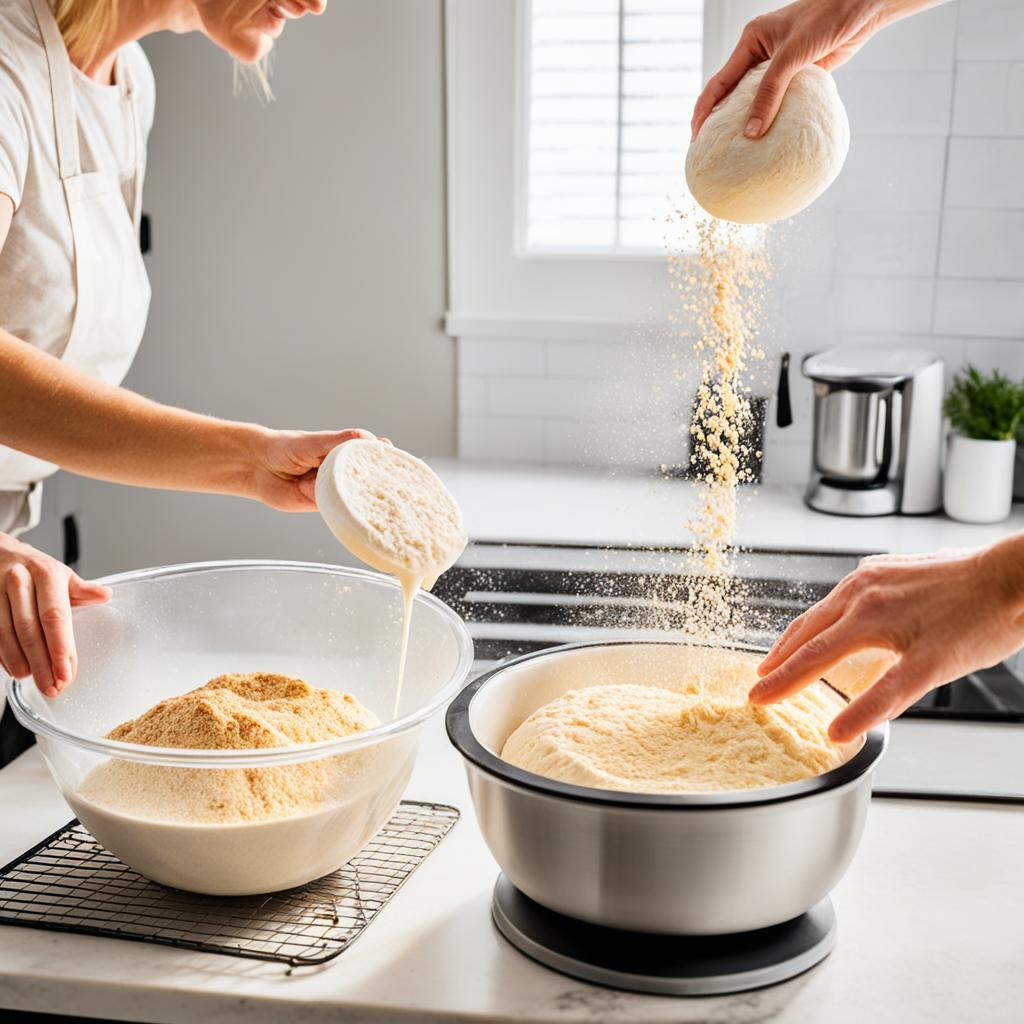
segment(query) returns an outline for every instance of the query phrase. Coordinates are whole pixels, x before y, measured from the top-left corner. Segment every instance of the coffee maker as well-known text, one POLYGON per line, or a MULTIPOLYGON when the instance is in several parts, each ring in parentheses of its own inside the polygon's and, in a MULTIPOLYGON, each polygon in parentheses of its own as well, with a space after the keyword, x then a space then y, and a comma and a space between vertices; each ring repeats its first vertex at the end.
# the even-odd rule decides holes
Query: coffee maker
POLYGON ((809 507, 827 513, 855 516, 933 513, 941 507, 940 458, 944 380, 943 364, 937 355, 916 349, 838 348, 806 357, 801 370, 814 386, 812 474, 804 500, 809 507))

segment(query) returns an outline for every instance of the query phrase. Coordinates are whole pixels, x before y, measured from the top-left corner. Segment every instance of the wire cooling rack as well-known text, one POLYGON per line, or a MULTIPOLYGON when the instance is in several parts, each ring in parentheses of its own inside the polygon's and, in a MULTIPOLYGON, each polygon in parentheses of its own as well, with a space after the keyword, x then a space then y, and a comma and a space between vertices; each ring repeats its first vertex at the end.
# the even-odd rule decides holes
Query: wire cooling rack
POLYGON ((300 887, 279 893, 248 897, 212 897, 168 888, 145 878, 102 848, 76 819, 0 870, 0 924, 14 925, 148 942, 188 949, 302 966, 324 963, 346 950, 457 822, 460 811, 449 805, 403 801, 394 815, 362 851, 338 871, 300 887))

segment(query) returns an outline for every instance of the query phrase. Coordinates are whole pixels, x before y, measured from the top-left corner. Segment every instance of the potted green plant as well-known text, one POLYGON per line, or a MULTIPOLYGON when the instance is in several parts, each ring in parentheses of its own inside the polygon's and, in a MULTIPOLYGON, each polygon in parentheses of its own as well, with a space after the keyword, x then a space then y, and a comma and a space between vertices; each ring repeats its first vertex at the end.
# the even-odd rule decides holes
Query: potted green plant
POLYGON ((1011 508, 1017 433, 1024 422, 1024 385, 1005 376, 997 370, 985 375, 969 364, 956 375, 944 402, 944 411, 953 429, 949 438, 943 489, 943 504, 948 515, 960 521, 976 523, 993 523, 1007 518, 1011 508))

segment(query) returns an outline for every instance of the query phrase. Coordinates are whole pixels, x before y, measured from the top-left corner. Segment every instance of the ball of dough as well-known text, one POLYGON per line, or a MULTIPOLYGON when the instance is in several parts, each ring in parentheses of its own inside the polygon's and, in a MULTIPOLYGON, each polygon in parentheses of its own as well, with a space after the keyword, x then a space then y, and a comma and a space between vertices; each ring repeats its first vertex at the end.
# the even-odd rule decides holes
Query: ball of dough
POLYGON ((755 140, 743 135, 752 101, 769 64, 764 63, 749 71, 730 95, 707 118, 686 157, 686 179, 692 195, 705 210, 716 218, 742 223, 764 223, 788 218, 804 209, 830 185, 843 166, 849 145, 849 122, 831 74, 814 65, 802 69, 791 81, 777 116, 767 133, 755 140))

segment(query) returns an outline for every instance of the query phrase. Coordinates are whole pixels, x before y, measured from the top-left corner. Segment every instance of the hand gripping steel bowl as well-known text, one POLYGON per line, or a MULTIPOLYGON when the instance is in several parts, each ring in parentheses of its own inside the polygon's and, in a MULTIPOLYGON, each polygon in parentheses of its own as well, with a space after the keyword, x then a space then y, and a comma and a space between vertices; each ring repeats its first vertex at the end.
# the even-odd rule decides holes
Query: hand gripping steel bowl
POLYGON ((873 729, 853 758, 824 775, 775 787, 693 795, 647 795, 564 784, 515 767, 497 756, 508 736, 531 712, 570 689, 596 684, 635 683, 670 678, 674 666, 681 668, 691 646, 679 643, 623 642, 571 645, 525 656, 499 666, 466 687, 447 710, 448 737, 463 756, 479 825, 491 852, 510 881, 531 899, 557 912, 600 925, 649 933, 711 935, 760 929, 796 918, 822 900, 843 876, 859 844, 871 792, 871 773, 887 744, 888 726, 873 729))

